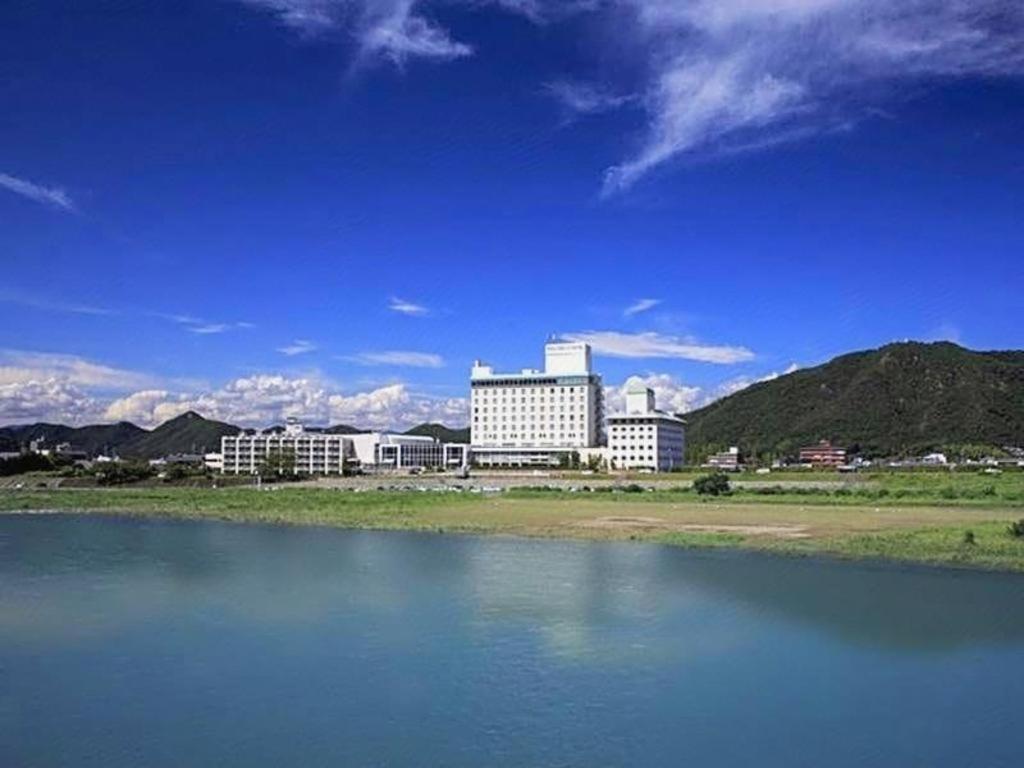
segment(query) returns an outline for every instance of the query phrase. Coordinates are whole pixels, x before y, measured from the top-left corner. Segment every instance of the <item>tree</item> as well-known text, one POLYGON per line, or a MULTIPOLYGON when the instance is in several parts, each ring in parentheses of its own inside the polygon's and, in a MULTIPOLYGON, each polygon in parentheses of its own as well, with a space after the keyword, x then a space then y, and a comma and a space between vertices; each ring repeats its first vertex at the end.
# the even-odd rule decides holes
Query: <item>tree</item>
POLYGON ((295 467, 296 463, 294 451, 290 449, 279 449, 275 448, 268 451, 267 455, 257 468, 257 474, 264 478, 292 479, 295 475, 295 467))
POLYGON ((693 486, 698 494, 703 495, 719 496, 730 492, 730 485, 728 477, 723 473, 715 473, 699 477, 694 481, 693 486))

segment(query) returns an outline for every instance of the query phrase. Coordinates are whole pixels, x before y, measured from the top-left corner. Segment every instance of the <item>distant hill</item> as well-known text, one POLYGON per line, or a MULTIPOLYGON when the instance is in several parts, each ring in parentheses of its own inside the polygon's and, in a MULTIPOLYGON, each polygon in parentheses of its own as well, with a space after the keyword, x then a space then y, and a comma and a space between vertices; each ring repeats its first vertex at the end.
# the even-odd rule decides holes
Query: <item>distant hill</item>
POLYGON ((147 431, 129 422, 119 422, 114 424, 104 424, 76 427, 45 423, 4 427, 0 427, 0 450, 17 450, 35 440, 43 440, 47 446, 54 446, 61 443, 70 443, 74 448, 84 450, 92 454, 108 452, 115 450, 122 445, 147 434, 147 431))
POLYGON ((119 453, 123 456, 143 458, 155 458, 175 453, 201 453, 220 450, 221 437, 227 435, 236 435, 239 431, 238 427, 223 422, 206 419, 197 413, 189 411, 160 425, 151 431, 140 430, 140 434, 126 441, 119 446, 119 453))
POLYGON ((412 428, 406 431, 405 434, 410 435, 427 436, 432 437, 442 442, 461 443, 470 443, 470 428, 453 429, 437 423, 425 423, 412 428))
POLYGON ((793 455, 803 446, 825 438, 870 456, 910 454, 961 444, 1024 445, 1024 351, 976 352, 948 342, 926 343, 907 342, 844 355, 820 366, 802 370, 752 386, 686 415, 688 451, 693 458, 733 444, 750 456, 793 455))
POLYGON ((350 434, 357 434, 366 432, 367 431, 356 427, 344 424, 339 424, 337 425, 331 426, 323 430, 326 434, 339 434, 343 435, 350 434))
MULTIPOLYGON (((220 450, 221 436, 238 434, 242 429, 228 423, 207 419, 197 413, 190 411, 160 425, 152 430, 147 430, 128 422, 75 427, 45 423, 0 427, 0 451, 15 451, 35 439, 44 439, 49 446, 65 443, 94 455, 100 453, 116 454, 126 458, 150 459, 177 453, 200 453, 220 450)), ((409 430, 406 434, 429 435, 448 442, 469 442, 469 429, 453 430, 439 424, 424 424, 409 430)), ((333 434, 357 434, 368 431, 343 423, 317 431, 333 434)), ((283 431, 283 426, 278 425, 264 431, 283 431)))

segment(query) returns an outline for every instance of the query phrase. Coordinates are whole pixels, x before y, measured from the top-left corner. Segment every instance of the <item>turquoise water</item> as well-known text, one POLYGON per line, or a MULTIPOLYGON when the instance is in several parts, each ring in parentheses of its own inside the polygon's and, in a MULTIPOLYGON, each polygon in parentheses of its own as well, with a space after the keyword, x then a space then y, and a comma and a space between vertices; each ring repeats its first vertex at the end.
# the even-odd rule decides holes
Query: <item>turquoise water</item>
POLYGON ((739 553, 708 553, 632 543, 583 543, 67 516, 0 516, 0 766, 702 766, 1019 766, 1024 764, 1024 576, 794 560, 739 553))

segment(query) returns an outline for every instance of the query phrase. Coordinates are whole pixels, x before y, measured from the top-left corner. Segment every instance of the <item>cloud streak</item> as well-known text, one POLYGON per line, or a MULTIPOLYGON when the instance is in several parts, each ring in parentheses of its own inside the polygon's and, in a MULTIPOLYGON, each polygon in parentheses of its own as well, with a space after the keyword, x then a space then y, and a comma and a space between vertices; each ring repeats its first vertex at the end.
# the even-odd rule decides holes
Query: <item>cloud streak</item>
POLYGON ((647 46, 653 75, 642 96, 649 120, 638 152, 606 172, 603 192, 610 194, 629 188, 644 175, 676 158, 699 153, 733 152, 739 149, 761 147, 831 129, 858 119, 858 110, 900 96, 908 83, 923 83, 925 79, 1024 75, 1024 5, 1006 0, 698 0, 675 2, 656 0, 620 0, 632 9, 637 23, 629 33, 633 44, 647 46))
POLYGON ((310 353, 318 349, 316 344, 309 340, 302 339, 298 339, 290 344, 277 348, 277 351, 286 356, 295 356, 310 353))
POLYGON ((626 333, 615 331, 587 331, 578 333, 564 334, 565 339, 589 343, 595 354, 621 358, 648 359, 662 358, 671 359, 681 359, 718 364, 732 364, 752 360, 755 354, 745 347, 737 346, 707 345, 688 338, 675 337, 654 332, 626 333))
POLYGON ((392 350, 394 351, 364 352, 355 355, 341 357, 340 359, 366 366, 390 366, 432 368, 443 368, 445 363, 443 359, 439 354, 408 351, 392 350))
POLYGON ((0 290, 0 303, 7 303, 44 311, 97 316, 109 316, 118 314, 116 310, 91 305, 60 301, 29 294, 0 290))
POLYGON ((113 367, 85 359, 75 355, 2 349, 0 353, 0 384, 26 383, 32 381, 58 380, 74 386, 115 391, 153 386, 156 380, 153 376, 135 371, 113 367))
POLYGON ((473 46, 453 39, 447 31, 418 10, 425 3, 414 0, 240 0, 243 4, 270 12, 284 25, 307 37, 317 37, 340 31, 352 36, 358 43, 360 60, 381 56, 400 66, 410 59, 429 59, 445 61, 473 55, 473 46))
POLYGON ((73 213, 77 210, 74 202, 63 188, 57 187, 49 187, 28 181, 5 173, 0 173, 0 187, 28 199, 46 206, 73 213))
POLYGON ((404 300, 396 297, 392 297, 389 302, 388 308, 392 311, 409 316, 425 316, 430 314, 430 310, 425 306, 404 300))
POLYGON ((639 299, 623 311, 624 317, 630 317, 647 311, 655 307, 661 303, 661 299, 646 298, 639 299))

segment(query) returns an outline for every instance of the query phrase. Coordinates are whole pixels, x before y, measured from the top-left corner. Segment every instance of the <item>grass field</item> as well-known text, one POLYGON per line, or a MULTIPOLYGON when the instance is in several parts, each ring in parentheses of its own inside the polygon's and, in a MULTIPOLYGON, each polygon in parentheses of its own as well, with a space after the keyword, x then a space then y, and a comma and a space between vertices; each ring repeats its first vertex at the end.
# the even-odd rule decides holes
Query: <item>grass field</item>
POLYGON ((737 547, 793 554, 821 554, 857 558, 880 558, 969 567, 1024 570, 1024 540, 1008 534, 1008 523, 1024 517, 1024 504, 987 491, 974 499, 960 497, 930 504, 890 495, 867 500, 849 496, 809 495, 805 501, 787 494, 762 496, 743 494, 707 501, 688 491, 581 493, 521 490, 490 494, 390 491, 351 492, 334 489, 281 487, 270 490, 247 488, 198 489, 186 488, 139 488, 0 491, 0 511, 82 511, 265 523, 327 525, 340 527, 575 538, 650 541, 682 546, 737 547), (970 530, 974 543, 964 540, 970 530))

